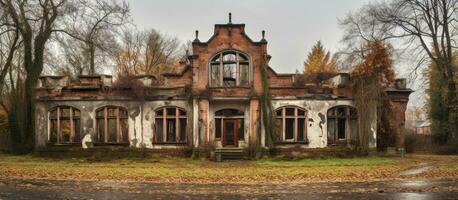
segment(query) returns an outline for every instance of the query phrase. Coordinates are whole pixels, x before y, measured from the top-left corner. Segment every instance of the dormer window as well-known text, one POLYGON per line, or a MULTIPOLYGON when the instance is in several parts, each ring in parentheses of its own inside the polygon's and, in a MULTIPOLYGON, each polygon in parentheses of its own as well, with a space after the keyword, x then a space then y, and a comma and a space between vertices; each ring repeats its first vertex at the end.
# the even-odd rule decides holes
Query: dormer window
POLYGON ((210 87, 226 87, 249 86, 250 80, 250 75, 249 61, 248 57, 244 54, 240 52, 234 51, 225 51, 217 54, 211 59, 210 64, 210 87))

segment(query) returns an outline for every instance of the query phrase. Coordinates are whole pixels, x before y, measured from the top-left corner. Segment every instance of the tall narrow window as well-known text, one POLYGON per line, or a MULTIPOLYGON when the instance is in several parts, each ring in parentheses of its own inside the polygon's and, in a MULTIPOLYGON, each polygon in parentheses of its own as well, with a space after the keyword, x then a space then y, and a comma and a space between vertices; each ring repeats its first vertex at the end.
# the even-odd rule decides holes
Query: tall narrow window
POLYGON ((243 54, 239 52, 235 51, 226 51, 217 54, 211 59, 210 64, 210 86, 215 87, 225 87, 244 86, 248 86, 250 82, 250 75, 249 61, 247 57, 243 54))
POLYGON ((156 110, 155 115, 154 143, 179 143, 186 142, 186 130, 187 122, 186 111, 180 108, 176 107, 167 107, 156 110))
POLYGON ((349 143, 351 138, 356 138, 357 132, 357 114, 356 109, 348 106, 338 106, 332 108, 328 110, 327 114, 328 134, 328 144, 349 143))
POLYGON ((72 143, 76 143, 80 142, 80 115, 81 115, 79 110, 72 107, 66 106, 61 106, 55 108, 49 112, 49 142, 54 143, 61 144, 72 143))
POLYGON ((115 106, 107 106, 101 108, 96 111, 96 128, 97 134, 96 139, 97 143, 116 144, 121 144, 128 143, 128 114, 127 110, 121 107, 115 106))
POLYGON ((276 119, 277 131, 280 131, 279 135, 281 140, 284 142, 307 142, 307 132, 306 119, 307 115, 305 110, 295 107, 283 107, 276 110, 276 119))

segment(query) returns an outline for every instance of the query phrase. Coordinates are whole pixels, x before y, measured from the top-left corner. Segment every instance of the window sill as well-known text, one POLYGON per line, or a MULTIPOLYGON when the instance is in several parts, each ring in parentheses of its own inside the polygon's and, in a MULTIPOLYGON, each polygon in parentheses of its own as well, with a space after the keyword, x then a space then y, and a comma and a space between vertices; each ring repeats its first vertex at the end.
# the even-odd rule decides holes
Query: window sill
POLYGON ((296 144, 303 144, 305 145, 310 143, 307 141, 300 141, 296 142, 292 141, 282 141, 280 142, 276 142, 275 144, 281 145, 296 144))
POLYGON ((98 142, 94 143, 94 146, 129 146, 129 143, 99 143, 101 142, 97 143, 98 142))
POLYGON ((186 142, 152 142, 153 145, 185 145, 188 143, 186 142))
POLYGON ((82 143, 81 142, 65 143, 55 143, 49 142, 48 141, 47 146, 52 146, 56 147, 63 146, 61 147, 68 146, 81 146, 82 143))
POLYGON ((233 86, 231 87, 227 86, 229 87, 217 86, 210 86, 209 89, 249 89, 252 87, 250 86, 233 86))

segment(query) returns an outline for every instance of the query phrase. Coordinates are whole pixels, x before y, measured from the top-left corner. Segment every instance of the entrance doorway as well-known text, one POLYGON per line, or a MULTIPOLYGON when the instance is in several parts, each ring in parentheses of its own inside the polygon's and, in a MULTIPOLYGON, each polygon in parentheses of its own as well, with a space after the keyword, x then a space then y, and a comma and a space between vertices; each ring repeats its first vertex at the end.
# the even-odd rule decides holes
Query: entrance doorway
POLYGON ((236 129, 237 127, 237 120, 224 120, 223 131, 223 136, 222 138, 223 146, 238 146, 238 141, 236 129))
POLYGON ((215 140, 221 140, 222 147, 238 147, 239 140, 244 140, 244 113, 241 111, 233 109, 226 109, 215 112, 215 140))

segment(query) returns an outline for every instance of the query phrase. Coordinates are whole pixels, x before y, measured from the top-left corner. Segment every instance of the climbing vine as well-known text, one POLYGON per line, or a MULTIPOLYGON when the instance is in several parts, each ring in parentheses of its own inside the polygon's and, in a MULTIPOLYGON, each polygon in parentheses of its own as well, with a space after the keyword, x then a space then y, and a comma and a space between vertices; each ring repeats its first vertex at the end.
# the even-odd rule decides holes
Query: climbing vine
POLYGON ((266 140, 266 144, 270 150, 274 145, 274 134, 275 134, 273 125, 274 119, 272 113, 272 103, 269 88, 270 86, 268 80, 267 73, 267 69, 268 69, 266 56, 264 55, 263 57, 260 71, 262 84, 262 92, 260 96, 260 100, 262 117, 262 124, 265 132, 266 140))

